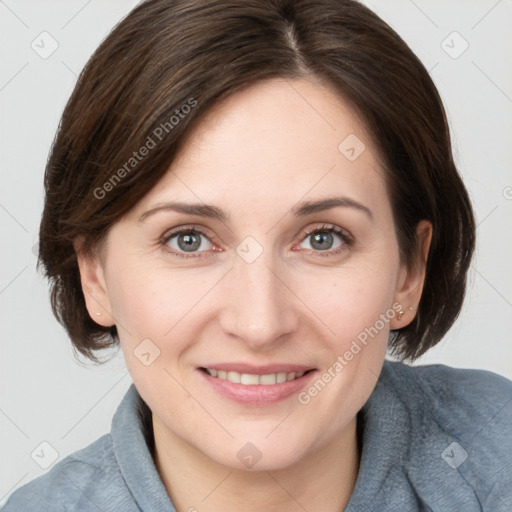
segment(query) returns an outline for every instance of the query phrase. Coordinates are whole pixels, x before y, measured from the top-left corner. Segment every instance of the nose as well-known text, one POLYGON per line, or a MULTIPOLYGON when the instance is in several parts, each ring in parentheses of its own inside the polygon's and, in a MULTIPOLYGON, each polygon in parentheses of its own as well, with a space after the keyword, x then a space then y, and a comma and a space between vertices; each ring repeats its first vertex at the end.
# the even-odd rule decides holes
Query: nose
POLYGON ((221 327, 226 335, 235 336, 253 350, 260 351, 270 350, 285 339, 285 335, 292 333, 297 328, 298 318, 298 313, 295 309, 298 302, 289 283, 286 282, 286 274, 283 270, 273 259, 270 251, 265 251, 253 262, 249 263, 240 257, 236 256, 233 269, 228 275, 229 282, 224 283, 225 303, 221 316, 221 327))

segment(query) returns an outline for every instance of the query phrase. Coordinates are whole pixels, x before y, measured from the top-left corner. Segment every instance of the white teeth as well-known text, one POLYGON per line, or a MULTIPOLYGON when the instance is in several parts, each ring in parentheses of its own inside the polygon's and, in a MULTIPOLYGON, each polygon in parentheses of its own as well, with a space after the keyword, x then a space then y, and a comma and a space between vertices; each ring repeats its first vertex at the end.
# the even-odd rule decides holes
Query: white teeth
POLYGON ((240 383, 241 381, 241 374, 237 372, 231 371, 229 371, 227 375, 227 380, 234 383, 240 383))
POLYGON ((287 378, 287 374, 284 372, 279 372, 281 373, 277 373, 277 377, 276 381, 277 383, 281 383, 286 382, 287 378))
POLYGON ((259 380, 260 384, 265 385, 269 385, 276 384, 277 376, 276 374, 268 374, 266 375, 260 375, 259 380))
POLYGON ((259 383, 259 377, 258 375, 248 374, 241 374, 240 379, 240 383, 246 385, 258 385, 259 383))
POLYGON ((294 380, 303 376, 305 372, 290 372, 288 373, 284 372, 262 375, 240 373, 233 371, 225 372, 227 371, 206 368, 207 373, 213 377, 223 380, 227 380, 234 383, 239 383, 245 385, 272 385, 277 383, 281 383, 294 380))

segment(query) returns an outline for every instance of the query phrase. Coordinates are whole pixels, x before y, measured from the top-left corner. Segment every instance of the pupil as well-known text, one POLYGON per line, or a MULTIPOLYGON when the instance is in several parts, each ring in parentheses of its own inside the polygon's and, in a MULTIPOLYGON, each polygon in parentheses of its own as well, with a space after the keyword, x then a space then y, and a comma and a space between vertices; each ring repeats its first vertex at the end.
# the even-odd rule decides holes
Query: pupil
POLYGON ((322 245, 322 242, 328 241, 332 243, 332 235, 329 233, 317 233, 313 238, 313 242, 312 244, 314 248, 319 249, 326 249, 325 245, 322 245), (318 241, 319 243, 319 247, 315 247, 318 241))
POLYGON ((199 248, 200 244, 199 237, 193 234, 184 234, 178 238, 178 242, 180 249, 185 250, 194 250, 199 248))

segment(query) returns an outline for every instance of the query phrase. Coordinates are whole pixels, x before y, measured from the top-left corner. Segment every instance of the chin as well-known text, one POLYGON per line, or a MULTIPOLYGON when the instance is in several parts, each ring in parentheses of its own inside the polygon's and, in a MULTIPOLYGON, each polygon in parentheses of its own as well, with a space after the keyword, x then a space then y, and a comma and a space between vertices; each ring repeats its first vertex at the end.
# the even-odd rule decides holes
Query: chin
POLYGON ((281 442, 270 441, 262 436, 260 440, 251 441, 246 438, 242 441, 237 439, 229 441, 229 446, 226 446, 222 452, 206 454, 217 463, 234 470, 254 472, 263 471, 276 471, 288 468, 300 462, 305 455, 305 440, 292 443, 288 442, 286 446, 281 442))

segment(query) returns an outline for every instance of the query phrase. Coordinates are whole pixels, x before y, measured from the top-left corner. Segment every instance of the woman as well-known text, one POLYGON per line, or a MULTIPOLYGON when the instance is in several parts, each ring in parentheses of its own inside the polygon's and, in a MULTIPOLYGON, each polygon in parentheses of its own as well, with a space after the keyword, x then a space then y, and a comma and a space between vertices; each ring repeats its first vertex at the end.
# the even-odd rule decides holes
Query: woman
POLYGON ((120 343, 133 383, 114 417, 111 432, 12 494, 4 510, 202 511, 251 510, 361 511, 510 510, 512 499, 512 382, 491 372, 435 366, 414 367, 384 360, 388 348, 403 359, 414 360, 436 344, 451 327, 461 308, 474 245, 475 223, 468 195, 452 159, 449 132, 442 102, 425 68, 395 32, 367 8, 354 1, 185 1, 152 0, 139 4, 104 41, 86 66, 67 106, 46 168, 46 198, 40 232, 40 261, 52 286, 52 307, 77 350, 95 361, 100 350, 120 343))

